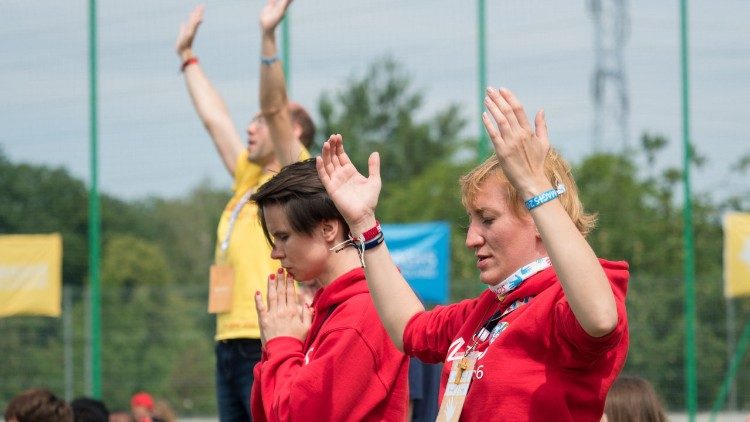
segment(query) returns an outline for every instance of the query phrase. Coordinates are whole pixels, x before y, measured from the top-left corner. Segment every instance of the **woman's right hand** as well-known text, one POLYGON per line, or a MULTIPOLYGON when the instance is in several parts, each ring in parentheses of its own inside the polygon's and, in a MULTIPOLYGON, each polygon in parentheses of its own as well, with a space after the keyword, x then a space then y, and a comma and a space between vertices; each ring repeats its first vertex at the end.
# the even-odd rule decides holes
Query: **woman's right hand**
POLYGON ((368 160, 369 176, 365 177, 355 168, 344 149, 342 135, 334 134, 324 143, 321 154, 316 160, 317 170, 323 184, 339 211, 345 219, 353 236, 358 235, 371 228, 376 224, 374 215, 381 188, 379 153, 373 151, 368 160))

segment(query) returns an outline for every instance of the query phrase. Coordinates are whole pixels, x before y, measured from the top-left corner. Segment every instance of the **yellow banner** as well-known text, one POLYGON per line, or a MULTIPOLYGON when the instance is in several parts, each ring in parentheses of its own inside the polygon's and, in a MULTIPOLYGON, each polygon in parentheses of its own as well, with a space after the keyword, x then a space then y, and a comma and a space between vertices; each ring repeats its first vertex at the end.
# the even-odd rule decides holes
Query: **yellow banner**
POLYGON ((14 315, 39 315, 57 317, 61 316, 62 282, 62 236, 58 233, 46 235, 0 235, 0 317, 14 315))
POLYGON ((725 297, 730 298, 742 296, 750 296, 750 213, 727 213, 724 218, 724 289, 725 297))

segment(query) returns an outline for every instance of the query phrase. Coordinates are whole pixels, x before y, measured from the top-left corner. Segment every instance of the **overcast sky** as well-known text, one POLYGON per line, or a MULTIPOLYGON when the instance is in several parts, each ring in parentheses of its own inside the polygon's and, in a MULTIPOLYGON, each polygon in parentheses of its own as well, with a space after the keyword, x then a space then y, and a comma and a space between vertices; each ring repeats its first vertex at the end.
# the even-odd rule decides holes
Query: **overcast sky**
MULTIPOLYGON (((129 200, 152 195, 174 197, 185 194, 203 180, 228 189, 231 182, 190 104, 173 47, 178 26, 197 2, 178 0, 99 1, 99 190, 129 200)), ((337 92, 353 76, 360 76, 373 60, 389 55, 400 62, 426 99, 422 117, 455 102, 470 121, 466 134, 475 135, 479 131, 476 58, 475 2, 438 0, 427 2, 340 0, 296 0, 291 9, 292 55, 291 96, 306 105, 317 115, 317 102, 322 92, 337 92)), ((89 179, 87 1, 5 0, 0 2, 0 148, 11 161, 64 167, 83 180, 89 179)), ((585 1, 534 0, 493 1, 487 2, 488 83, 512 89, 530 110, 545 108, 553 144, 574 163, 593 151, 592 126, 594 116, 590 88, 594 62, 594 26, 585 1)), ((694 190, 722 195, 750 187, 750 180, 728 176, 727 167, 742 155, 750 154, 750 24, 750 0, 690 1, 690 64, 692 136, 699 152, 709 157, 707 168, 693 172, 694 190)), ((680 165, 682 157, 679 61, 679 1, 629 1, 629 32, 625 52, 625 70, 630 101, 629 144, 636 145, 642 132, 666 135, 671 141, 664 164, 680 165)), ((194 47, 204 68, 228 104, 239 131, 257 110, 259 35, 257 17, 262 1, 207 0, 205 18, 194 47)), ((599 142, 602 148, 614 150, 623 146, 617 136, 608 136, 599 142)))

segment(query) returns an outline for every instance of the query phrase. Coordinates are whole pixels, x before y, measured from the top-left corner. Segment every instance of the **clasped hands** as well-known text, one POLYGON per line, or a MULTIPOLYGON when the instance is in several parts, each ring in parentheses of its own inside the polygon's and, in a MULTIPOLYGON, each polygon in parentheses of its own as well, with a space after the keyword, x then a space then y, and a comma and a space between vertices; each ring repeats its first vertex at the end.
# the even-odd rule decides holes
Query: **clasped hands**
POLYGON ((293 277, 280 268, 276 274, 270 274, 268 278, 267 301, 263 300, 262 294, 258 291, 255 296, 256 307, 261 333, 261 341, 264 348, 267 341, 277 337, 291 337, 304 341, 310 328, 312 319, 312 309, 304 300, 305 296, 296 292, 293 277))

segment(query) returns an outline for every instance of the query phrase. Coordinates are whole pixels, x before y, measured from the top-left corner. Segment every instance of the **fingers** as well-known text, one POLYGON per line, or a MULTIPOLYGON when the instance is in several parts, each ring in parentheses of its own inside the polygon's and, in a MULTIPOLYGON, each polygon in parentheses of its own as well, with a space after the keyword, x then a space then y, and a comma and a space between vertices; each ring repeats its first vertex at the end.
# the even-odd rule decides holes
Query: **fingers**
POLYGON ((482 112, 482 120, 486 130, 492 143, 497 147, 498 143, 502 141, 502 137, 499 132, 492 120, 488 112, 482 112))
POLYGON ((259 321, 262 321, 265 317, 267 313, 268 309, 267 310, 266 305, 263 301, 262 295, 260 291, 256 291, 255 296, 256 311, 257 311, 259 321))
POLYGON ((368 178, 375 178, 380 179, 380 158, 378 152, 374 152, 369 155, 368 161, 368 178))
POLYGON ((278 268, 276 276, 276 284, 277 306, 279 308, 286 308, 287 304, 286 276, 285 272, 283 268, 278 268))
POLYGON ((285 288, 286 303, 289 308, 295 310, 298 302, 297 296, 294 284, 294 280, 291 275, 287 275, 286 279, 285 288))
POLYGON ((339 168, 342 166, 341 156, 343 153, 342 138, 340 134, 334 134, 329 138, 329 142, 331 142, 331 161, 333 165, 334 169, 339 168))
POLYGON ((307 304, 303 303, 302 308, 302 314, 301 318, 303 326, 309 329, 309 328, 312 324, 312 319, 313 315, 312 308, 307 304))
POLYGON ((324 169, 328 177, 330 178, 334 172, 335 168, 332 159, 333 154, 334 156, 334 143, 336 139, 336 134, 330 136, 328 140, 324 142, 323 147, 321 151, 321 155, 324 169))
POLYGON ((547 145, 549 142, 548 134, 548 130, 545 117, 544 110, 542 109, 536 114, 535 121, 535 134, 539 141, 544 144, 547 145))
POLYGON ((345 151, 343 144, 343 139, 342 135, 338 134, 337 133, 335 147, 336 145, 335 153, 338 159, 339 163, 343 166, 352 163, 345 151))
POLYGON ((204 5, 201 4, 196 7, 191 14, 189 21, 190 25, 190 29, 194 32, 197 27, 202 22, 204 10, 204 5))
POLYGON ((320 156, 316 158, 316 167, 320 176, 324 186, 331 182, 338 170, 352 163, 343 148, 343 137, 339 134, 332 134, 329 138, 323 145, 320 156))
MULTIPOLYGON (((326 170, 323 157, 318 155, 316 158, 316 166, 317 172, 319 176, 324 187, 328 189, 330 185, 330 178, 326 170)), ((325 144, 324 147, 325 149, 325 144)))
POLYGON ((508 105, 510 106, 514 116, 521 127, 522 128, 530 131, 531 127, 523 107, 519 100, 516 98, 512 92, 502 87, 499 91, 500 95, 504 98, 508 105))
POLYGON ((256 291, 255 296, 256 312, 257 312, 259 324, 261 341, 262 346, 264 347, 266 343, 265 332, 265 325, 267 318, 267 309, 263 300, 262 295, 260 291, 256 291))
MULTIPOLYGON (((309 327, 312 321, 312 311, 308 303, 305 302, 307 295, 303 294, 299 294, 297 297, 297 308, 301 317, 301 321, 303 325, 309 327)), ((300 287, 304 289, 306 287, 302 286, 300 287)))
POLYGON ((268 278, 267 291, 267 299, 268 305, 267 309, 270 311, 276 310, 277 306, 277 293, 276 284, 277 286, 276 274, 270 274, 268 278))
POLYGON ((484 100, 484 104, 496 122, 499 130, 504 139, 510 136, 513 131, 520 126, 511 106, 506 100, 496 89, 489 87, 487 90, 487 95, 484 100))

